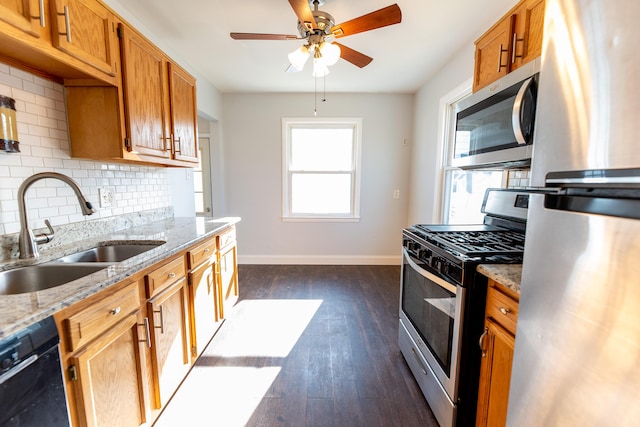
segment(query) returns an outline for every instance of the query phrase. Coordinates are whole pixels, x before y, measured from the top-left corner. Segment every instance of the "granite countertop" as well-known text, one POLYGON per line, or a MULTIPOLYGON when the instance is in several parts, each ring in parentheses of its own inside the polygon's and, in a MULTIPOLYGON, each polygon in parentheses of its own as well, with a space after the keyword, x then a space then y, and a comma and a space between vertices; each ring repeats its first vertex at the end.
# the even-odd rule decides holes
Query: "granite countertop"
MULTIPOLYGON (((146 241, 162 241, 167 242, 151 250, 64 285, 36 292, 13 295, 0 295, 0 339, 18 331, 118 282, 135 273, 187 248, 195 243, 213 235, 240 221, 238 217, 216 218, 170 218, 115 232, 77 241, 72 244, 41 253, 37 263, 43 263, 73 253, 93 247, 100 241, 123 240, 135 242, 146 241)), ((15 268, 30 262, 14 260, 0 264, 0 270, 15 268)))
POLYGON ((522 268, 522 264, 482 264, 477 267, 477 271, 491 279, 492 279, 519 294, 520 292, 522 268))

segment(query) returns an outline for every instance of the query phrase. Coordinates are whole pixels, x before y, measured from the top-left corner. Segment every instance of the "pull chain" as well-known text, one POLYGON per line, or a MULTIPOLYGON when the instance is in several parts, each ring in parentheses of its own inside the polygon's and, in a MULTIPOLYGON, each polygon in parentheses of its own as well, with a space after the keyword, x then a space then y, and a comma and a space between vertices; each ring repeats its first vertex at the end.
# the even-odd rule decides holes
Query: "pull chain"
POLYGON ((314 77, 314 116, 317 116, 317 78, 314 77))

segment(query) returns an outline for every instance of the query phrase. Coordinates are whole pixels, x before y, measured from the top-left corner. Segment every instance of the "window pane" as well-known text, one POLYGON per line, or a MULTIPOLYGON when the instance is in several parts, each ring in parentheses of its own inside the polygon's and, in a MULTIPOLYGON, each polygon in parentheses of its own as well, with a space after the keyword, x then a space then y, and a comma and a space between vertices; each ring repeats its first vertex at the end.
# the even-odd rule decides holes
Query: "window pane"
POLYGON ((305 129, 295 128, 291 130, 291 169, 296 170, 319 171, 348 171, 352 169, 353 139, 353 129, 350 128, 346 129, 305 129))
POLYGON ((203 194, 201 193, 195 193, 195 211, 198 213, 203 213, 204 211, 204 203, 203 194))
POLYGON ((448 171, 451 182, 450 186, 448 219, 446 222, 450 224, 475 224, 482 223, 484 214, 481 213, 482 202, 487 188, 500 188, 502 185, 502 171, 489 171, 452 170, 448 171))
POLYGON ((292 176, 292 213, 296 214, 307 213, 325 214, 334 213, 347 214, 351 213, 351 174, 296 174, 295 172, 292 176))
POLYGON ((203 173, 200 171, 195 171, 193 172, 194 186, 194 191, 201 192, 203 192, 203 173))

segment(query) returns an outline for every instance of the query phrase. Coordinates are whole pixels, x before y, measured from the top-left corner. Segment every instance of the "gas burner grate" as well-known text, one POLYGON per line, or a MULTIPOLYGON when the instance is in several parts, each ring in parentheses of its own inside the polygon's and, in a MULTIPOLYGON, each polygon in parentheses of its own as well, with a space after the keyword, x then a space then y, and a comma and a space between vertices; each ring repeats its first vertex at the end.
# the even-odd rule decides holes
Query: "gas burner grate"
POLYGON ((522 254, 524 250, 524 234, 506 230, 504 231, 452 231, 433 233, 428 233, 428 236, 445 247, 450 248, 468 257, 503 255, 515 255, 522 254))

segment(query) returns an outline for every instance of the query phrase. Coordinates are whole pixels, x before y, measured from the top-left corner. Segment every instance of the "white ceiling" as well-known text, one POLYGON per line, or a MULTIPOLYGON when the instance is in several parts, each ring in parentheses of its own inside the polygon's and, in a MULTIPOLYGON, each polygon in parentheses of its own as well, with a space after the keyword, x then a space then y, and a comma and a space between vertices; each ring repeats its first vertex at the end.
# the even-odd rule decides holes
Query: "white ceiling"
MULTIPOLYGON (((314 92, 314 84, 310 61, 301 73, 285 73, 288 63, 287 54, 301 45, 302 41, 238 41, 230 38, 229 32, 246 32, 288 34, 297 35, 297 17, 287 0, 119 0, 119 4, 144 25, 153 36, 155 42, 188 63, 222 92, 314 92)), ((465 46, 473 53, 473 41, 515 4, 517 0, 396 0, 402 12, 402 23, 342 38, 341 43, 374 58, 372 63, 361 69, 343 60, 331 67, 325 83, 327 92, 367 92, 412 93, 418 89, 456 53, 465 46)), ((330 13, 338 24, 393 4, 394 0, 327 0, 320 9, 330 13)), ((318 79, 318 90, 323 90, 323 79, 318 79)))

